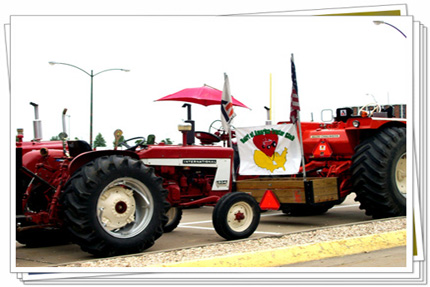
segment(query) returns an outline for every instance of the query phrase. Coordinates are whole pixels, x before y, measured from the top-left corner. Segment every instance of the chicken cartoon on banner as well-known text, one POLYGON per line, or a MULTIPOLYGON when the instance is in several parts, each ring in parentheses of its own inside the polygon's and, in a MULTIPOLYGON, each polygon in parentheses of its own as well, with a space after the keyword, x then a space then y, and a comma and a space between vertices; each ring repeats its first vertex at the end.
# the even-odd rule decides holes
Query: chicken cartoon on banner
POLYGON ((267 175, 294 174, 298 173, 301 161, 301 155, 300 144, 297 136, 296 127, 292 124, 283 124, 281 125, 269 125, 257 127, 245 127, 236 129, 236 134, 240 160, 240 167, 239 174, 244 175, 267 175))

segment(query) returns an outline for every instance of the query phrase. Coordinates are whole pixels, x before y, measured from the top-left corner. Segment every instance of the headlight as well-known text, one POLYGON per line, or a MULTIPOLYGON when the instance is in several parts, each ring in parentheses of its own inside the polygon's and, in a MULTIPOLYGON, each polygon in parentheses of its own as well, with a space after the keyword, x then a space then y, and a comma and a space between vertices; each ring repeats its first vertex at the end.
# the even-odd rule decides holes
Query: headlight
POLYGON ((360 122, 356 120, 352 122, 352 125, 356 128, 358 128, 360 126, 360 122))

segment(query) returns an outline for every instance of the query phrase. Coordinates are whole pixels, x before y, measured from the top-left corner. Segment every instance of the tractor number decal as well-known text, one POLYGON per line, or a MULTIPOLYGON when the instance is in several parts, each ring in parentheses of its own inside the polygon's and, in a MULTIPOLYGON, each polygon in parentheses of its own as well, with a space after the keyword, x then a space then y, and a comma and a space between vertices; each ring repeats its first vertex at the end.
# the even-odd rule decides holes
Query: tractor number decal
POLYGON ((340 134, 330 134, 328 135, 311 135, 310 138, 340 138, 340 134))
POLYGON ((218 162, 215 160, 183 160, 183 164, 215 164, 218 162))
POLYGON ((275 125, 271 126, 267 126, 247 128, 240 128, 235 130, 239 140, 238 144, 241 163, 239 173, 245 175, 283 174, 290 174, 297 173, 300 163, 300 147, 298 142, 294 125, 275 125))

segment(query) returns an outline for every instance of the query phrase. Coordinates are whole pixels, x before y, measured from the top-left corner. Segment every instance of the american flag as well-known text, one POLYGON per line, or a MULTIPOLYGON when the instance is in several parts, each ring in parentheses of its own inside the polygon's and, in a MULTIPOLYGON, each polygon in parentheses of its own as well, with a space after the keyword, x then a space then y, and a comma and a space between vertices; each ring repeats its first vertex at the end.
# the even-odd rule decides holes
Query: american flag
POLYGON ((297 82, 296 75, 294 60, 293 53, 291 56, 291 64, 292 84, 293 82, 291 97, 290 117, 290 121, 294 124, 295 124, 298 118, 298 111, 300 111, 297 82))
POLYGON ((224 85, 222 94, 221 105, 221 120, 225 131, 229 132, 230 128, 230 124, 232 120, 236 115, 234 112, 229 83, 229 80, 227 74, 224 74, 224 85))

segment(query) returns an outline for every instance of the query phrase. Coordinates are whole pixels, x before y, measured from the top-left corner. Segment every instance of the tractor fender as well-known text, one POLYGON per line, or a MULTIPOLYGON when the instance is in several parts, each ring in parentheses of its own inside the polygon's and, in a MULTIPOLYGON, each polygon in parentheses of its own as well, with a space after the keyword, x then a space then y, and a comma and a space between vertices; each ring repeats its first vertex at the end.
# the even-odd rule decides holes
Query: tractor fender
MULTIPOLYGON (((369 137, 378 133, 383 130, 387 128, 392 128, 396 127, 399 128, 405 127, 406 129, 407 122, 403 119, 393 119, 389 120, 385 119, 381 119, 369 118, 369 120, 361 122, 361 124, 359 128, 355 130, 358 134, 360 141, 364 140, 369 137)), ((351 131, 355 131, 354 128, 347 128, 347 130, 351 131)), ((352 125, 352 120, 351 122, 351 127, 352 125)))
POLYGON ((100 157, 108 155, 121 155, 128 156, 135 159, 139 160, 139 156, 134 152, 125 150, 101 150, 99 151, 91 151, 83 153, 75 157, 71 162, 69 166, 69 175, 72 176, 80 167, 93 160, 100 157))
MULTIPOLYGON (((379 125, 378 128, 380 130, 390 127, 406 127, 407 125, 406 120, 392 120, 390 121, 386 121, 379 125)), ((378 120, 374 120, 375 122, 378 120)))

